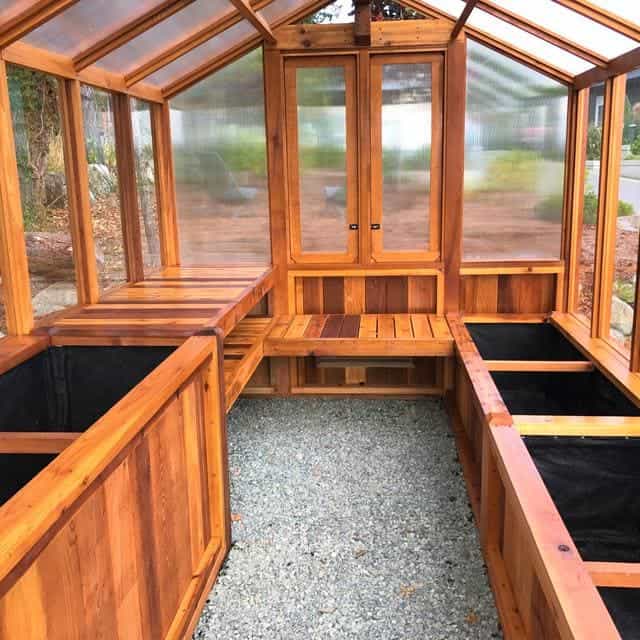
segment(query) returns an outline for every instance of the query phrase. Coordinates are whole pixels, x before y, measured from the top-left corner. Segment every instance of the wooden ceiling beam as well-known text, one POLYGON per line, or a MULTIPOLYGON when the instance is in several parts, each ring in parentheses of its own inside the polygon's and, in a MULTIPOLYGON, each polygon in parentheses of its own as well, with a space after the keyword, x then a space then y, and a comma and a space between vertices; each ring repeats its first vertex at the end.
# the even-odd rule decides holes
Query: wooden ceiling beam
MULTIPOLYGON (((224 52, 205 62, 196 69, 169 84, 162 89, 163 98, 167 100, 184 91, 212 73, 229 64, 243 55, 260 45, 262 38, 258 35, 254 35, 241 42, 236 46, 224 52)), ((288 24, 297 22, 330 4, 331 0, 313 0, 298 9, 287 14, 274 22, 272 26, 274 30, 288 24)))
POLYGON ((371 5, 370 0, 354 0, 355 11, 354 26, 354 41, 357 46, 365 46, 367 47, 371 45, 371 5))
POLYGON ((274 44, 276 39, 270 26, 266 20, 258 13, 253 8, 249 3, 248 0, 230 0, 242 17, 251 23, 265 41, 274 44))
MULTIPOLYGON (((169 64, 242 20, 241 14, 237 10, 227 14, 221 18, 217 18, 199 29, 195 32, 177 42, 157 55, 147 60, 129 73, 125 75, 125 81, 128 87, 134 85, 163 67, 169 64)), ((252 5, 255 10, 260 10, 275 0, 259 0, 252 5)))
POLYGON ((610 78, 620 75, 628 73, 640 67, 640 46, 619 56, 611 60, 606 67, 602 68, 595 67, 584 72, 575 77, 574 81, 574 85, 577 90, 583 89, 605 81, 610 78))
POLYGON ((452 43, 458 36, 461 32, 465 25, 471 13, 477 4, 478 0, 467 0, 466 4, 461 14, 457 20, 454 26, 451 36, 452 43))
MULTIPOLYGON (((562 69, 510 44, 486 32, 466 24, 465 29, 467 34, 483 44, 521 63, 558 81, 568 85, 573 84, 574 76, 562 69)), ((400 4, 421 12, 429 12, 431 16, 442 18, 452 22, 456 21, 455 17, 421 0, 399 0, 400 4)))
MULTIPOLYGON (((624 18, 586 0, 552 0, 555 2, 623 35, 635 40, 640 41, 640 26, 629 21, 624 18)), ((630 4, 637 0, 629 0, 630 4)))
POLYGON ((4 48, 17 41, 66 9, 76 4, 79 0, 39 0, 31 4, 22 12, 0 25, 0 49, 4 48))
POLYGON ((99 40, 73 58, 74 65, 77 71, 84 69, 144 32, 178 12, 194 2, 194 0, 166 0, 157 6, 99 40))
POLYGON ((553 45, 563 49, 576 56, 586 60, 594 65, 603 67, 607 65, 608 59, 592 50, 557 34, 553 33, 538 25, 518 15, 495 4, 489 0, 479 0, 476 7, 532 35, 553 45))

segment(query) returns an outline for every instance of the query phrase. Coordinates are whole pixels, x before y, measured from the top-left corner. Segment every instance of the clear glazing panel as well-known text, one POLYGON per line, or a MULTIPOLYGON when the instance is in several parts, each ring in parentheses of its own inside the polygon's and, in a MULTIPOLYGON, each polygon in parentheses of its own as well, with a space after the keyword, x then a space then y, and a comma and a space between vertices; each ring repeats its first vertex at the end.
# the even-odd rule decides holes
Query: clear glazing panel
POLYGON ((66 185, 62 138, 62 126, 58 96, 58 81, 55 77, 8 64, 8 80, 19 177, 25 239, 34 315, 40 317, 77 303, 76 279, 66 185))
POLYGON ((200 265, 223 263, 244 263, 267 264, 271 261, 264 111, 262 52, 257 49, 174 98, 171 102, 172 141, 175 165, 181 259, 183 264, 200 265))
POLYGON ((431 136, 432 132, 431 107, 431 64, 426 63, 410 64, 383 64, 382 71, 382 156, 383 180, 382 225, 384 250, 392 251, 427 251, 429 246, 431 136))
POLYGON ((634 0, 590 0, 591 3, 609 12, 617 15, 640 26, 640 3, 634 0))
POLYGON ((23 40, 29 44, 66 55, 74 56, 145 13, 163 3, 159 0, 108 0, 81 0, 28 34, 23 40))
POLYGON ((339 65, 330 67, 298 68, 296 77, 300 217, 302 252, 307 253, 344 253, 347 248, 347 203, 346 136, 347 126, 345 69, 339 65))
POLYGON ((127 281, 119 192, 119 181, 116 162, 115 133, 112 100, 112 96, 108 93, 87 85, 82 85, 82 101, 85 141, 87 155, 92 218, 98 276, 101 291, 127 281))
POLYGON ((634 309, 636 304, 635 295, 640 235, 640 70, 627 75, 625 108, 621 154, 621 167, 619 187, 619 198, 617 215, 615 253, 610 323, 610 337, 626 351, 630 350, 632 338, 634 309))
POLYGON ((161 264, 159 226, 156 198, 156 185, 153 142, 151 126, 151 109, 149 103, 136 99, 132 99, 132 122, 138 202, 139 221, 141 236, 144 270, 145 276, 158 268, 161 264))
POLYGON ((120 47, 98 61, 97 65, 111 71, 123 73, 128 73, 147 60, 154 58, 165 50, 208 25, 219 20, 235 10, 232 4, 226 0, 218 0, 211 2, 204 0, 197 0, 120 47))
POLYGON ((520 16, 552 33, 562 36, 608 58, 612 58, 638 46, 636 42, 584 16, 550 0, 537 0, 533 2, 523 2, 519 0, 493 0, 496 5, 520 16))
POLYGON ((241 42, 257 33, 250 23, 246 21, 241 21, 178 59, 149 76, 145 81, 155 85, 163 87, 168 85, 213 59, 241 42))
POLYGON ((334 0, 333 2, 320 9, 313 14, 304 18, 301 22, 308 24, 346 24, 354 22, 354 9, 352 0, 334 0))
POLYGON ((567 87, 474 41, 469 41, 468 53, 463 234, 463 256, 468 261, 558 259, 560 255, 563 197, 564 163, 567 117, 567 87))
POLYGON ((585 168, 585 184, 580 256, 578 275, 578 293, 575 310, 590 326, 593 306, 594 265, 598 208, 601 155, 602 129, 604 114, 604 97, 605 87, 603 82, 590 88, 589 99, 589 110, 585 168))

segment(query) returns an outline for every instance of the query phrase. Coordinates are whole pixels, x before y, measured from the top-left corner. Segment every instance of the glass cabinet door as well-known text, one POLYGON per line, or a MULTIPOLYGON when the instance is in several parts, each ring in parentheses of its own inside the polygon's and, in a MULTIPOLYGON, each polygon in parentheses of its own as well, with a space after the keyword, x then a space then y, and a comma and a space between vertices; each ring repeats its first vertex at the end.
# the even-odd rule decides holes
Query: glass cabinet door
POLYGON ((294 262, 356 262, 358 239, 356 86, 355 79, 355 58, 346 56, 291 58, 285 62, 285 86, 291 256, 294 262))
POLYGON ((442 163, 442 84, 443 80, 442 57, 433 54, 375 56, 371 58, 371 251, 373 261, 438 260, 440 253, 440 238, 442 163))

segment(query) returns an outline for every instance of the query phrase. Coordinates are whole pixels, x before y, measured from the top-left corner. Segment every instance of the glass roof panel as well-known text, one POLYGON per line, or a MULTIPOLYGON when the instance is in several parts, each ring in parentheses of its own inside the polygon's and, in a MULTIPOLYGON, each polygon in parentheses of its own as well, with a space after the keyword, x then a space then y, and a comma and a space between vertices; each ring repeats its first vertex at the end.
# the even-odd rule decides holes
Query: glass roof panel
POLYGON ((306 4, 305 0, 276 0, 258 12, 264 17, 267 22, 271 25, 288 15, 292 12, 296 11, 306 4))
POLYGON ((205 63, 237 45, 246 39, 258 33, 249 22, 243 20, 166 66, 160 69, 144 80, 150 84, 162 87, 167 86, 205 63))
POLYGON ((594 66, 589 62, 545 41, 483 11, 474 8, 469 18, 468 24, 481 30, 500 40, 536 57, 545 62, 572 75, 578 75, 594 66))
POLYGON ((533 2, 522 2, 522 0, 492 0, 496 5, 518 15, 550 32, 564 37, 608 58, 613 58, 639 45, 637 42, 592 20, 556 3, 551 0, 537 0, 533 2))
POLYGON ((163 0, 111 0, 107 3, 102 0, 81 0, 25 36, 22 41, 34 46, 65 55, 74 56, 101 39, 152 9, 161 4, 163 0))
POLYGON ((426 0, 425 5, 429 5, 442 11, 448 14, 452 17, 457 19, 459 17, 464 6, 464 3, 459 0, 426 0))
POLYGON ((23 11, 35 3, 35 0, 0 0, 0 25, 4 23, 18 15, 23 11))
POLYGON ((130 41, 98 61, 96 65, 107 70, 127 74, 149 59, 154 58, 168 48, 201 29, 209 23, 216 21, 235 10, 232 4, 227 0, 198 0, 130 41))
POLYGON ((590 0, 592 4, 636 24, 640 25, 640 3, 636 0, 590 0))

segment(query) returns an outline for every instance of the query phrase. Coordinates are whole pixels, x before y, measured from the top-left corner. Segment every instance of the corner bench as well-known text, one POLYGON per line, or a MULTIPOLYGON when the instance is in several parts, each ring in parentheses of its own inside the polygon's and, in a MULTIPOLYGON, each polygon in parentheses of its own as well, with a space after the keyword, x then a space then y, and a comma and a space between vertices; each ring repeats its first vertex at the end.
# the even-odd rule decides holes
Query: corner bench
POLYGON ((369 314, 355 315, 335 314, 283 316, 278 319, 264 342, 264 356, 352 356, 375 357, 412 356, 418 357, 452 356, 454 351, 452 334, 444 317, 431 314, 417 313, 413 314, 369 314))

